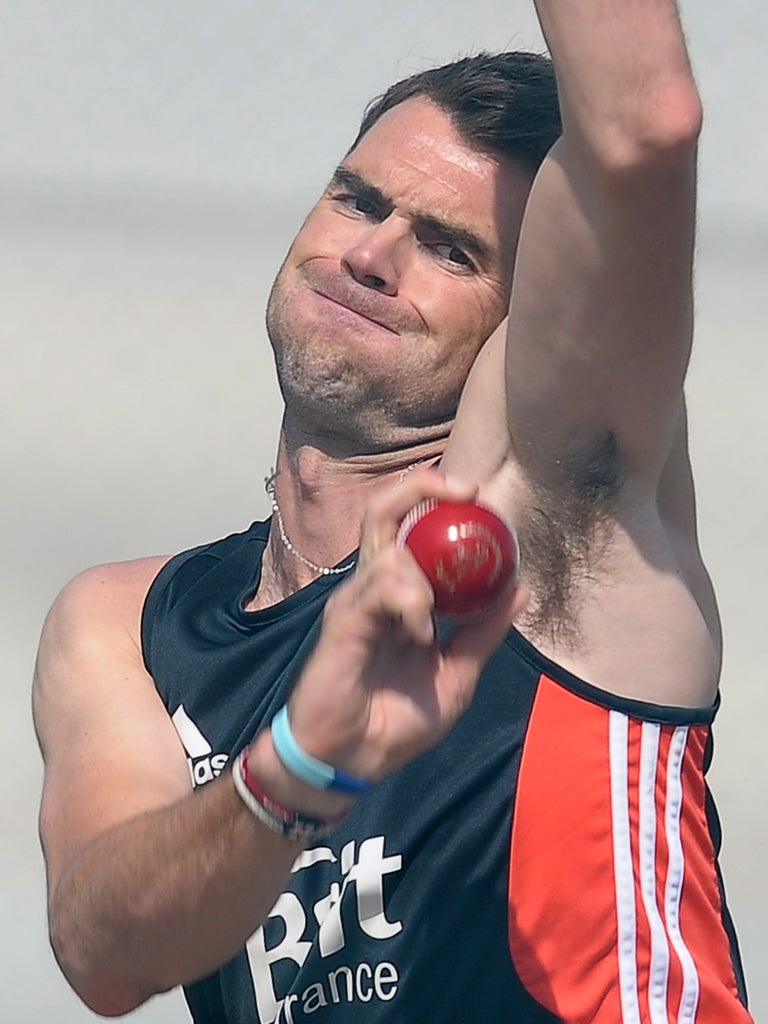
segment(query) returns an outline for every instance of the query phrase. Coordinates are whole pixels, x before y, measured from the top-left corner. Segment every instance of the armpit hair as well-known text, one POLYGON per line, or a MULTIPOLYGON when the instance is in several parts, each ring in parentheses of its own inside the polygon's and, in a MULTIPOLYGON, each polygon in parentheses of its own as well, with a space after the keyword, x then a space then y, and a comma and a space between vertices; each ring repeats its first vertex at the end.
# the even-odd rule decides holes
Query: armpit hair
POLYGON ((605 553, 608 537, 607 523, 614 513, 624 480, 623 466, 617 438, 611 430, 586 445, 576 446, 557 461, 545 479, 534 484, 530 501, 519 525, 524 577, 531 591, 531 600, 524 618, 524 629, 534 638, 545 638, 574 645, 578 642, 577 611, 577 584, 595 574, 605 553))

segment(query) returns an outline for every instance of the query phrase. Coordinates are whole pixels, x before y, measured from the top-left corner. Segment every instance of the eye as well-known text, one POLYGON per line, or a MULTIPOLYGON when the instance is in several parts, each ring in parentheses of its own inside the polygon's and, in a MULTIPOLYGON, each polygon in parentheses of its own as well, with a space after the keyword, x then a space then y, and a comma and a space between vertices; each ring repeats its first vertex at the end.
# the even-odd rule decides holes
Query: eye
POLYGON ((470 270, 474 270, 475 266, 470 257, 461 249, 455 245, 449 242, 433 243, 431 247, 440 259, 454 266, 470 270))
POLYGON ((350 204, 356 211, 366 216, 378 216, 379 212, 377 204, 373 201, 360 196, 350 196, 350 204))
POLYGON ((369 218, 376 219, 381 219, 382 215, 378 205, 375 200, 360 195, 349 193, 344 193, 333 196, 333 200, 350 212, 356 214, 369 218))

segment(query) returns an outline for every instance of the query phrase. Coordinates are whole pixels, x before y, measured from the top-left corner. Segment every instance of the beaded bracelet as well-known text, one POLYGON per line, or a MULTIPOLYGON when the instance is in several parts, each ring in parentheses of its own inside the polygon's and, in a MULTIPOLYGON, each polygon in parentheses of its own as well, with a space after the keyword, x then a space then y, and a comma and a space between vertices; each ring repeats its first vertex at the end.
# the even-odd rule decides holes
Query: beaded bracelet
POLYGON ((247 757, 247 747, 241 752, 233 763, 232 774, 236 791, 250 812, 265 826, 292 842, 303 842, 323 838, 332 831, 345 815, 326 820, 316 819, 286 808, 265 792, 248 770, 247 757))
POLYGON ((288 716, 288 708, 285 704, 272 720, 271 731, 274 749, 283 765, 294 775, 309 785, 322 790, 330 790, 351 795, 359 795, 372 788, 372 783, 348 774, 314 757, 301 748, 291 731, 288 716))

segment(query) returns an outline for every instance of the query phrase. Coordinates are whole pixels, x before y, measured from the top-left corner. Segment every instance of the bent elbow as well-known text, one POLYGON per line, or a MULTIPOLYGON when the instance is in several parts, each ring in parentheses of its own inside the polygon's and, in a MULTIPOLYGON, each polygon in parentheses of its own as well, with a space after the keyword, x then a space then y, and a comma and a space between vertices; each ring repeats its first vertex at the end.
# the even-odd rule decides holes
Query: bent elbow
POLYGON ((648 174, 674 172, 689 168, 695 158, 703 123, 703 110, 700 96, 694 82, 689 79, 662 90, 654 100, 645 104, 625 121, 614 126, 614 130, 608 133, 600 158, 607 172, 617 180, 648 174))
POLYGON ((77 993, 84 1004, 93 1012, 101 1017, 110 1018, 122 1017, 140 1007, 147 1000, 143 999, 136 1000, 124 998, 118 993, 113 992, 107 993, 102 990, 95 992, 77 993))
POLYGON ((49 933, 51 947, 55 958, 65 978, 73 990, 86 1006, 95 1013, 105 1017, 120 1017, 136 1009, 151 996, 151 992, 141 992, 124 977, 117 977, 115 971, 89 954, 83 945, 77 929, 60 914, 51 913, 49 933))
POLYGON ((652 161, 684 161, 696 151, 703 124, 703 109, 699 93, 692 79, 664 91, 657 101, 644 137, 641 136, 642 150, 652 161))

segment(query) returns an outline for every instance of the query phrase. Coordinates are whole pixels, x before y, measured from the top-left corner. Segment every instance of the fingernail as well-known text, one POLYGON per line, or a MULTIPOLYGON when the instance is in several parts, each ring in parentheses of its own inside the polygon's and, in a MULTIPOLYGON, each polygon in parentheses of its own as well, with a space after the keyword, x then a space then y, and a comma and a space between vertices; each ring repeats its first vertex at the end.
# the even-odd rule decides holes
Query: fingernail
POLYGON ((444 478, 448 489, 458 494, 464 495, 473 492, 477 486, 449 474, 445 474, 444 478))
POLYGON ((425 646, 431 646, 435 640, 435 625, 434 620, 431 616, 428 623, 425 627, 424 638, 425 646))

